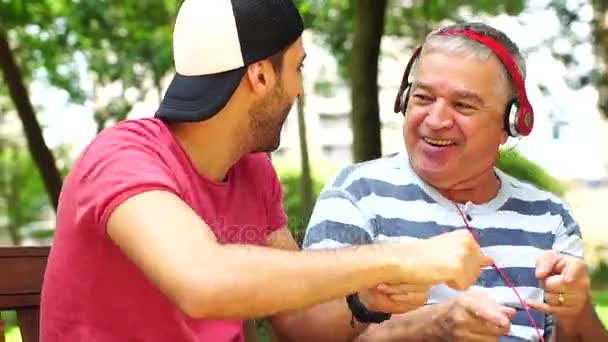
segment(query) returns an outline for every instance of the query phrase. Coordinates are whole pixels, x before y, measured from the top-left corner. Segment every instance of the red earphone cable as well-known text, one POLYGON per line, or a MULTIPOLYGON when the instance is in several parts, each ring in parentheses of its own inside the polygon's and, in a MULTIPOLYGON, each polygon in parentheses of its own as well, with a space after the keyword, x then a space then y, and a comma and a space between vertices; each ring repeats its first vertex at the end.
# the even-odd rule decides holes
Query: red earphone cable
MULTIPOLYGON (((492 265, 494 268, 500 275, 508 286, 513 290, 527 314, 535 330, 539 337, 541 342, 545 342, 543 335, 541 334, 537 324, 534 319, 530 311, 529 307, 522 298, 517 290, 514 285, 503 271, 494 263, 492 265)), ((453 202, 459 213, 466 227, 476 240, 479 242, 472 229, 468 223, 466 216, 462 210, 457 204, 458 203, 453 202)))

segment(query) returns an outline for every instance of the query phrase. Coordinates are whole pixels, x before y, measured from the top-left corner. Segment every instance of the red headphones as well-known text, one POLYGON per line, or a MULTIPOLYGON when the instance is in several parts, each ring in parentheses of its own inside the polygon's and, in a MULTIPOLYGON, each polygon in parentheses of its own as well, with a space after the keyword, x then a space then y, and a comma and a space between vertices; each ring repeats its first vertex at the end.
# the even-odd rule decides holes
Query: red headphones
MULTIPOLYGON (((515 85, 518 95, 516 99, 512 100, 506 108, 505 117, 505 129, 511 137, 525 136, 529 135, 532 130, 534 122, 533 108, 528 99, 526 93, 524 80, 518 69, 513 57, 503 45, 493 38, 476 31, 456 29, 438 33, 440 35, 445 35, 464 36, 480 43, 491 49, 494 53, 501 61, 510 75, 515 85)), ((395 101, 394 109, 395 113, 401 113, 405 114, 409 97, 411 82, 408 81, 412 66, 421 52, 422 45, 415 50, 406 67, 400 88, 395 101)))

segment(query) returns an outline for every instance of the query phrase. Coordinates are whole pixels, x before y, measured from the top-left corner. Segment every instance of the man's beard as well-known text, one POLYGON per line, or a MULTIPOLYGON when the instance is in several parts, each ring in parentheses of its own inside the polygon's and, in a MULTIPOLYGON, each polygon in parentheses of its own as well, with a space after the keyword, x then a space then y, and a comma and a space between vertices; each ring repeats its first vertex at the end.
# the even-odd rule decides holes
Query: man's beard
POLYGON ((252 107, 249 112, 249 122, 251 145, 251 152, 271 152, 275 150, 279 147, 282 127, 293 105, 293 104, 284 93, 282 86, 278 85, 263 99, 252 107))

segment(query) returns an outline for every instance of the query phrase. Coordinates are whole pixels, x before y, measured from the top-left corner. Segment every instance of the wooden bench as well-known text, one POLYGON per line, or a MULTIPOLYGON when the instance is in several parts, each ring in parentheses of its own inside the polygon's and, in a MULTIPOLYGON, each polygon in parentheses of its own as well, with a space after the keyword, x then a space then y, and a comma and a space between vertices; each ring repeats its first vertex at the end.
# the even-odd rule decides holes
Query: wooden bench
MULTIPOLYGON (((0 310, 17 310, 17 323, 20 329, 23 342, 39 342, 40 296, 43 279, 50 247, 0 247, 0 310)), ((1 316, 0 319, 0 342, 4 342, 4 331, 1 316)))

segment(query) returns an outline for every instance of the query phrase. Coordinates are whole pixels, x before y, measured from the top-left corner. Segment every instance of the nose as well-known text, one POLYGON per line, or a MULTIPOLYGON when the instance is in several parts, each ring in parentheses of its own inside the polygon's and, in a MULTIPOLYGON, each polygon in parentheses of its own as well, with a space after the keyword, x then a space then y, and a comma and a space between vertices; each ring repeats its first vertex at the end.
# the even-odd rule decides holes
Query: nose
POLYGON ((441 99, 434 102, 429 108, 429 110, 424 120, 428 127, 435 130, 438 130, 452 127, 454 123, 453 116, 450 109, 449 105, 443 100, 441 99))

